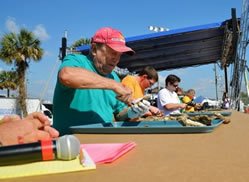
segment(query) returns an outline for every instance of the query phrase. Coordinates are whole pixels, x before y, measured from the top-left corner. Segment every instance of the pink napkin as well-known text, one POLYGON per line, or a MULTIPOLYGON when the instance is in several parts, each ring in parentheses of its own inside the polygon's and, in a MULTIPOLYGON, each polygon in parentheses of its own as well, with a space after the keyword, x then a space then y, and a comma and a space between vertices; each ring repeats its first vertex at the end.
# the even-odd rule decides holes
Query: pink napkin
POLYGON ((132 149, 136 146, 136 143, 134 142, 128 142, 126 143, 113 143, 95 144, 83 144, 82 143, 81 148, 84 148, 92 159, 96 164, 110 163, 114 161, 132 149))

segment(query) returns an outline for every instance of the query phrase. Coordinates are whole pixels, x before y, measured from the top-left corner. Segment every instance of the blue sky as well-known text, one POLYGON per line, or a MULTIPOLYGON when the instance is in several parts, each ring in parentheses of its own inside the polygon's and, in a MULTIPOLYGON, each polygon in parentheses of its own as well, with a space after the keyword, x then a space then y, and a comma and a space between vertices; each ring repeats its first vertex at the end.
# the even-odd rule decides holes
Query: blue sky
MULTIPOLYGON (((148 1, 136 0, 117 1, 111 0, 99 1, 93 0, 89 1, 75 0, 66 1, 60 0, 39 0, 35 1, 31 0, 10 0, 6 1, 1 1, 0 22, 0 37, 9 32, 16 32, 21 28, 26 28, 34 33, 42 42, 41 46, 45 52, 43 59, 37 63, 30 63, 30 67, 27 73, 28 83, 28 97, 42 98, 46 100, 52 100, 58 66, 60 64, 58 60, 59 48, 61 44, 61 39, 66 30, 68 33, 68 45, 81 38, 89 38, 94 34, 96 30, 104 26, 110 26, 118 29, 122 31, 125 37, 129 37, 143 34, 152 33, 148 28, 149 25, 164 27, 171 29, 175 29, 223 21, 231 18, 231 8, 236 8, 238 18, 241 14, 242 0, 211 0, 207 1, 193 0, 184 1, 174 0, 160 0, 148 1)), ((181 86, 186 90, 190 88, 194 88, 198 95, 203 95, 211 98, 215 98, 214 70, 214 64, 183 69, 165 71, 160 73, 160 77, 163 83, 166 76, 171 73, 176 74, 182 78, 181 86)), ((221 97, 221 93, 224 88, 223 82, 224 78, 222 70, 217 69, 218 75, 219 97, 221 97)), ((4 64, 0 59, 0 70, 10 70, 11 66, 4 64)), ((1 90, 0 94, 6 93, 1 90)))

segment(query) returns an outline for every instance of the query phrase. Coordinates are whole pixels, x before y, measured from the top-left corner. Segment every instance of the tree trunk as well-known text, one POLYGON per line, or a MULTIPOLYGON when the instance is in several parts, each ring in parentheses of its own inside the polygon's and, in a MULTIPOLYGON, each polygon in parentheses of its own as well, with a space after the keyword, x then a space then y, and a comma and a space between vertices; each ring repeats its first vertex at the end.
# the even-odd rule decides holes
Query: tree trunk
POLYGON ((9 98, 10 94, 10 89, 7 89, 7 98, 9 98))
POLYGON ((24 117, 26 117, 28 113, 27 114, 26 97, 27 97, 26 88, 25 75, 27 66, 25 61, 20 62, 17 66, 17 71, 19 80, 18 85, 19 89, 18 90, 19 94, 18 99, 18 103, 21 110, 23 118, 24 117))

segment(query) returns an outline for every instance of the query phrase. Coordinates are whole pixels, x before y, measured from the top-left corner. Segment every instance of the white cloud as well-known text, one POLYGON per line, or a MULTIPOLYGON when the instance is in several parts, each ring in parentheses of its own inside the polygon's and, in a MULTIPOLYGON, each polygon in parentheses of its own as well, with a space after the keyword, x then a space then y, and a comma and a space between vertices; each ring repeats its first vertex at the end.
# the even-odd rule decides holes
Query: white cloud
POLYGON ((49 57, 53 56, 53 53, 45 50, 44 52, 44 56, 48 56, 49 57))
POLYGON ((9 31, 15 33, 19 32, 19 27, 16 23, 15 20, 16 19, 12 17, 8 17, 8 19, 6 21, 5 25, 8 30, 9 31))
POLYGON ((40 24, 41 25, 38 25, 36 26, 34 31, 33 32, 35 35, 36 36, 41 40, 44 41, 49 39, 49 36, 44 26, 40 24))
MULTIPOLYGON (((33 31, 34 35, 38 38, 43 41, 48 40, 50 37, 47 32, 46 28, 41 24, 37 25, 36 25, 35 29, 33 31)), ((15 18, 11 17, 8 17, 6 21, 5 25, 8 31, 15 33, 18 33, 20 29, 18 24, 16 22, 15 18)))

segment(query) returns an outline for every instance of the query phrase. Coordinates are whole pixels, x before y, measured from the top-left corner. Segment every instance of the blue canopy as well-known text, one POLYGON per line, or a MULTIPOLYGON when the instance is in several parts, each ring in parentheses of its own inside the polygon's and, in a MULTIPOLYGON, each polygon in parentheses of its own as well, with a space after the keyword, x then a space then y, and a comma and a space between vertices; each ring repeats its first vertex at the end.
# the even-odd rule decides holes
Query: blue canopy
MULTIPOLYGON (((127 54, 122 55, 120 62, 117 66, 121 68, 126 68, 130 71, 134 71, 135 72, 141 70, 145 66, 149 65, 154 67, 157 71, 163 70, 179 68, 205 64, 214 63, 221 59, 225 48, 230 50, 226 50, 229 54, 233 54, 232 47, 226 46, 223 44, 227 42, 226 30, 227 31, 230 20, 227 21, 203 25, 161 32, 154 33, 126 38, 126 42, 128 46, 135 50, 136 54, 132 56, 126 55, 127 54)), ((88 54, 89 46, 81 46, 75 50, 80 51, 84 54, 88 54)), ((229 59, 229 56, 226 58, 229 59)))

